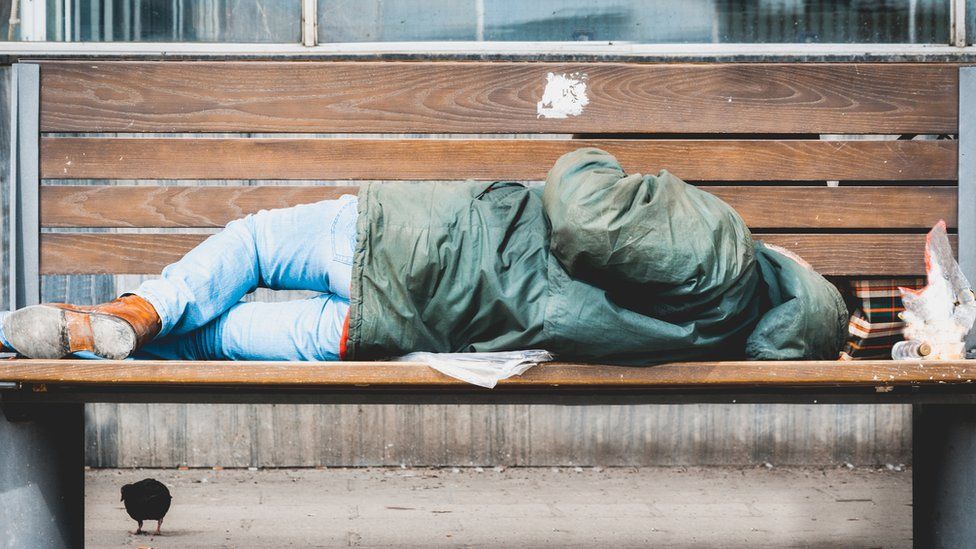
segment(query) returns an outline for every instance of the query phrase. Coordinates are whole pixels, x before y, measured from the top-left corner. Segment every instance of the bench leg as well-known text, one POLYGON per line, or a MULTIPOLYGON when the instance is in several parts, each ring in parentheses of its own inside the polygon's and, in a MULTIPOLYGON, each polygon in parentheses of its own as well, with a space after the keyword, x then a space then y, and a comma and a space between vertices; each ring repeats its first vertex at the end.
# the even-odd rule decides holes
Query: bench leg
POLYGON ((976 547, 976 521, 972 518, 976 506, 976 405, 949 405, 915 404, 913 409, 913 520, 914 546, 927 548, 976 547))
POLYGON ((84 404, 60 404, 39 406, 5 406, 0 417, 0 546, 15 548, 63 547, 71 548, 84 546, 84 404))

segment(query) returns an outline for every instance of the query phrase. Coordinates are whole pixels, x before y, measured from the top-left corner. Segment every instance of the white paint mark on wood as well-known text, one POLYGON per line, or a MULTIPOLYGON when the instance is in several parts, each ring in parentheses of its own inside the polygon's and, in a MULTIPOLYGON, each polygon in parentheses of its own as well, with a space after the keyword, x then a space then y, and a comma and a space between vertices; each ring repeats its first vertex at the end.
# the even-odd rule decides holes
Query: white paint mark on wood
POLYGON ((549 72, 547 76, 547 83, 541 100, 537 104, 538 118, 556 118, 563 119, 572 116, 578 116, 582 114, 584 108, 589 102, 586 92, 586 75, 578 72, 569 74, 557 74, 549 72))

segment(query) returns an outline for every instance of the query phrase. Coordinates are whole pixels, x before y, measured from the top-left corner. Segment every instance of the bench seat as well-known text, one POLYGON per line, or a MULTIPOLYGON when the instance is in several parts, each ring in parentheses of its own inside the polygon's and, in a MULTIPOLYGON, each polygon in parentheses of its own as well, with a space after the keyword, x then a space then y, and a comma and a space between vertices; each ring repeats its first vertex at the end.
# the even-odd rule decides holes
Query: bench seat
POLYGON ((689 362, 640 367, 563 363, 540 364, 522 375, 500 381, 494 389, 486 389, 449 377, 423 364, 400 362, 291 362, 23 360, 19 359, 0 362, 0 391, 5 412, 17 406, 99 402, 374 404, 568 404, 577 405, 661 403, 781 403, 804 404, 843 403, 895 404, 900 403, 976 404, 976 365, 972 362, 869 361, 689 362))
MULTIPOLYGON (((937 362, 873 360, 869 361, 745 361, 669 363, 645 367, 631 367, 557 362, 538 365, 522 375, 500 381, 494 391, 525 388, 545 388, 554 390, 635 388, 652 389, 677 388, 688 389, 771 387, 918 387, 970 385, 976 383, 976 361, 941 361, 937 362)), ((488 391, 441 373, 421 363, 397 362, 331 362, 209 361, 144 360, 136 361, 48 360, 18 359, 0 362, 0 382, 61 385, 132 386, 198 386, 203 385, 386 388, 436 387, 488 391)))

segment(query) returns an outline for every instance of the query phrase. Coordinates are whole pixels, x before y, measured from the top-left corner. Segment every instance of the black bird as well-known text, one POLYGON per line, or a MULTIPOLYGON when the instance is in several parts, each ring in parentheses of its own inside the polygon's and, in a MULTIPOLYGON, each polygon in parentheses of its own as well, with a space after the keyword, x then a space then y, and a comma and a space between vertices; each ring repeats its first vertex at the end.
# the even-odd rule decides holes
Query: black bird
POLYGON ((148 478, 138 482, 121 486, 121 501, 124 501, 126 510, 130 517, 138 522, 138 527, 134 534, 141 534, 144 520, 157 520, 155 535, 160 534, 160 530, 164 517, 169 510, 172 498, 166 486, 154 479, 148 478))

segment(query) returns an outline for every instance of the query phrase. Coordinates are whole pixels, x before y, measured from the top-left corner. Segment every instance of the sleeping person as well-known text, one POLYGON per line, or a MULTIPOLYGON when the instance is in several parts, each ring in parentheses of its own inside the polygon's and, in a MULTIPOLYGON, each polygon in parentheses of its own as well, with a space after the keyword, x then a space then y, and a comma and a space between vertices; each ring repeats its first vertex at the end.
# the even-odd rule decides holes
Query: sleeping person
POLYGON ((3 346, 31 358, 58 358, 85 351, 110 360, 136 355, 189 360, 372 360, 419 351, 466 353, 545 348, 563 360, 634 364, 721 357, 759 360, 836 358, 846 335, 847 309, 836 288, 790 252, 755 241, 738 214, 724 202, 664 171, 656 175, 625 174, 612 155, 587 147, 562 156, 550 171, 543 187, 527 187, 513 182, 413 183, 365 184, 355 196, 260 212, 232 222, 138 288, 109 303, 92 306, 42 304, 7 313, 0 323, 3 346), (317 292, 313 298, 277 303, 241 302, 243 296, 259 287, 317 292))

